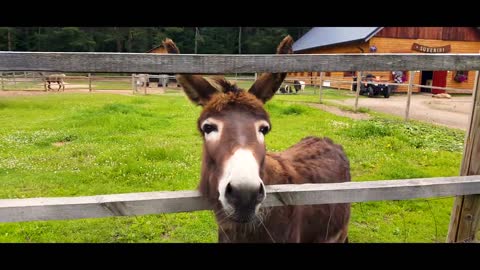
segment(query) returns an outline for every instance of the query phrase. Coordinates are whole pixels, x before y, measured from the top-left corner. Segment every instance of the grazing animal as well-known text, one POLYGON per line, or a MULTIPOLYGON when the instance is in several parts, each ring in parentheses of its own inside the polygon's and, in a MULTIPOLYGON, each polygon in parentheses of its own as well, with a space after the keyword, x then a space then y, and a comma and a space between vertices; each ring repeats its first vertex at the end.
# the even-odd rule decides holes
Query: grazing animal
POLYGON ((304 81, 294 80, 294 84, 295 92, 298 93, 298 91, 302 90, 302 92, 305 88, 305 83, 304 81))
POLYGON ((290 85, 289 84, 285 84, 285 85, 280 87, 279 90, 280 92, 285 94, 286 93, 292 93, 293 91, 290 85))
MULTIPOLYGON (((349 182, 351 177, 349 161, 341 146, 333 143, 329 138, 307 137, 283 152, 273 153, 266 151, 265 138, 272 128, 269 116, 263 105, 273 97, 286 77, 286 73, 263 73, 246 92, 223 78, 206 78, 199 75, 185 74, 178 74, 177 79, 189 99, 194 103, 203 107, 197 122, 197 127, 203 139, 203 149, 201 178, 198 189, 211 205, 214 211, 218 227, 218 242, 273 242, 277 243, 296 242, 347 242, 348 225, 350 216, 350 203, 336 204, 267 207, 260 207, 266 196, 265 185, 349 182)), ((286 36, 277 48, 277 54, 292 54, 292 37, 286 36)), ((174 42, 167 38, 163 44, 169 53, 180 53, 174 42)))
POLYGON ((149 85, 149 79, 147 74, 138 74, 138 76, 137 85, 141 87, 147 87, 148 89, 149 85))
POLYGON ((292 93, 293 92, 292 87, 288 84, 286 84, 285 87, 287 93, 292 93))
POLYGON ((435 98, 443 98, 450 99, 452 98, 450 94, 446 93, 441 93, 439 94, 433 94, 432 97, 435 98))
POLYGON ((60 87, 56 90, 58 91, 63 90, 61 91, 65 91, 64 77, 65 79, 66 75, 64 74, 50 74, 46 75, 45 73, 41 73, 42 76, 44 81, 44 87, 46 91, 50 90, 54 90, 51 87, 52 82, 53 83, 57 83, 59 86, 60 87))

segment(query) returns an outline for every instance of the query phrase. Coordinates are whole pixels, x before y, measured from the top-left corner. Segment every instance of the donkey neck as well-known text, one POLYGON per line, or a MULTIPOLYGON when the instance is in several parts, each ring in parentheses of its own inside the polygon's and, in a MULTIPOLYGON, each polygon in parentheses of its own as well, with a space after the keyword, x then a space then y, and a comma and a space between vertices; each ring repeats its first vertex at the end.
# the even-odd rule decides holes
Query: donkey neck
POLYGON ((284 157, 283 157, 281 153, 277 153, 267 152, 265 159, 265 165, 263 169, 262 178, 265 185, 291 184, 295 184, 295 179, 299 179, 296 171, 292 164, 284 157))

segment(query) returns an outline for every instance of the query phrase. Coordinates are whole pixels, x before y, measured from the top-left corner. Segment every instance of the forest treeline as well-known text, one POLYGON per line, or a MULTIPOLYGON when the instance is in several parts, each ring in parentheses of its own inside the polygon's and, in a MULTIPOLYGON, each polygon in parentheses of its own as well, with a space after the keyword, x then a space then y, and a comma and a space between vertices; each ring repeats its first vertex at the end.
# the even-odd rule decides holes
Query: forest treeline
POLYGON ((69 52, 131 52, 140 53, 145 52, 158 45, 167 37, 173 39, 183 53, 216 54, 269 54, 274 53, 276 47, 283 37, 290 34, 296 41, 311 28, 309 27, 185 27, 0 27, 0 51, 46 51, 69 52))

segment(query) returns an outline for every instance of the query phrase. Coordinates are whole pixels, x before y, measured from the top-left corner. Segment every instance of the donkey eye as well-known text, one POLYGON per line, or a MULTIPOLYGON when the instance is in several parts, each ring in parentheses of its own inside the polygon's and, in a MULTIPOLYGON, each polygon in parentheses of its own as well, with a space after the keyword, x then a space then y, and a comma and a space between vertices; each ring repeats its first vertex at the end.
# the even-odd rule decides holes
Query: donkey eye
POLYGON ((259 132, 263 133, 265 136, 270 130, 269 126, 261 126, 259 130, 259 132))
POLYGON ((207 134, 211 133, 213 131, 218 131, 217 127, 216 125, 208 124, 204 124, 202 128, 202 131, 206 133, 207 134))

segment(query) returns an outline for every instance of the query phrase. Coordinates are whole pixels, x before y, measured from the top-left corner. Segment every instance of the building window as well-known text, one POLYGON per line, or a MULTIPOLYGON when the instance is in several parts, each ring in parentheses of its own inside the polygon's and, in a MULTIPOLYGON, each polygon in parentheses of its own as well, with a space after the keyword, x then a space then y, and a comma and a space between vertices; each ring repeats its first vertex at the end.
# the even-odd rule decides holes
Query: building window
POLYGON ((354 77, 355 76, 355 72, 353 71, 345 71, 343 76, 346 77, 354 77))
POLYGON ((453 72, 454 76, 453 79, 457 82, 462 83, 460 82, 464 82, 468 80, 468 71, 455 71, 453 72))
POLYGON ((407 81, 408 79, 408 71, 394 71, 391 73, 391 77, 390 79, 394 81, 396 83, 403 83, 407 81))
POLYGON ((325 72, 325 76, 328 77, 330 77, 331 76, 331 72, 325 72))

